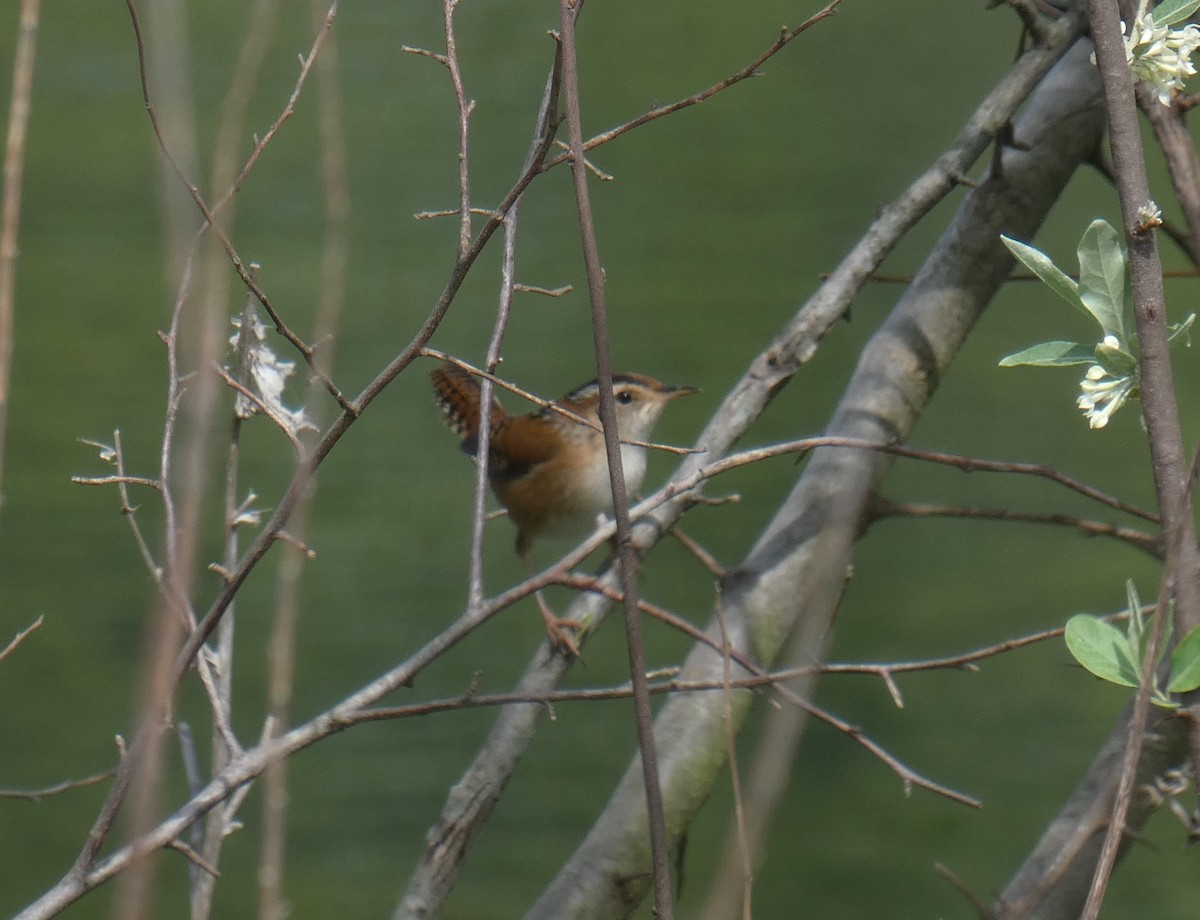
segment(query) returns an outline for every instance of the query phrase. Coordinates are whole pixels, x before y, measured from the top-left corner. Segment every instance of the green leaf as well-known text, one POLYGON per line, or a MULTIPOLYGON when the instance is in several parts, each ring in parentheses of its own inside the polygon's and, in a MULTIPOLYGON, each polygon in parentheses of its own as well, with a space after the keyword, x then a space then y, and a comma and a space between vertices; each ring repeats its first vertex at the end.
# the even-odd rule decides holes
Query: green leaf
POLYGON ((1169 343, 1174 343, 1176 339, 1182 336, 1185 340, 1185 346, 1190 347, 1191 342, 1189 333, 1197 315, 1193 313, 1180 323, 1168 325, 1169 339, 1169 343))
POLYGON ((1164 0, 1150 13, 1156 26, 1170 26, 1187 18, 1200 8, 1200 0, 1164 0))
POLYGON ((1139 683, 1139 671, 1136 665, 1126 636, 1113 625, 1091 615, 1079 614, 1071 618, 1066 625, 1065 638, 1068 648, 1077 661, 1090 672, 1104 680, 1123 686, 1136 688, 1139 683))
POLYGON ((1073 306, 1088 315, 1090 314, 1080 297, 1078 283, 1063 272, 1043 253, 1031 246, 1001 234, 1001 240, 1011 253, 1052 290, 1073 306))
POLYGON ((1138 360, 1121 348, 1115 348, 1101 343, 1094 348, 1094 359, 1110 376, 1119 378, 1133 376, 1138 370, 1138 360))
POLYGON ((1171 677, 1167 690, 1172 693, 1185 693, 1200 688, 1200 627, 1196 627, 1182 638, 1172 653, 1171 659, 1172 665, 1171 677))
POLYGON ((1065 341, 1048 341, 1027 348, 1004 357, 998 364, 1003 367, 1023 365, 1042 366, 1065 366, 1096 363, 1095 349, 1084 344, 1065 341))
POLYGON ((1107 222, 1098 219, 1092 222, 1084 233, 1077 250, 1080 268, 1078 295, 1087 310, 1107 335, 1115 335, 1122 343, 1128 340, 1124 330, 1126 275, 1126 256, 1116 232, 1107 222))

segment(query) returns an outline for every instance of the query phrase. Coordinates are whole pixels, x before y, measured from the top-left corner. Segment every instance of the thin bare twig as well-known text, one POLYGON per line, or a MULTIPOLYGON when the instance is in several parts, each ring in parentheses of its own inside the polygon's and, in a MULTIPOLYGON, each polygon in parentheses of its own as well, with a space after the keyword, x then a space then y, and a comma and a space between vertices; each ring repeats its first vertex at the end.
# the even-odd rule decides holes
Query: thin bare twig
POLYGON ((16 634, 4 649, 0 651, 0 663, 10 654, 32 633, 41 627, 44 622, 44 616, 39 616, 34 622, 16 634))
POLYGON ((1121 541, 1161 560, 1163 554, 1160 536, 1131 528, 1055 512, 1031 512, 1002 508, 989 508, 894 501, 880 498, 872 504, 871 519, 878 520, 892 516, 915 517, 955 517, 1046 524, 1073 528, 1086 536, 1107 536, 1121 541))
MULTIPOLYGON (((1167 611, 1172 602, 1178 618, 1179 634, 1184 634, 1200 624, 1200 585, 1196 581, 1200 559, 1191 502, 1186 490, 1187 472, 1170 362, 1162 272, 1154 233, 1144 231, 1139 213, 1151 202, 1132 77, 1126 57, 1120 12, 1115 0, 1089 0, 1091 29, 1108 115, 1110 144, 1121 207, 1139 345, 1143 412, 1166 545, 1166 557, 1154 627, 1134 705, 1112 815, 1081 917, 1092 920, 1098 916, 1123 837, 1149 709, 1149 695, 1167 611)), ((1192 693, 1184 698, 1190 712, 1194 777, 1200 777, 1200 727, 1195 720, 1200 694, 1192 693)))
POLYGON ((14 799, 35 802, 73 790, 99 784, 113 777, 116 773, 116 769, 111 769, 77 780, 68 780, 49 786, 31 790, 0 789, 0 799, 14 799))
POLYGON ((277 428, 287 437, 297 452, 303 452, 304 446, 294 430, 294 426, 290 425, 276 413, 274 409, 267 403, 245 383, 236 379, 231 375, 219 364, 214 363, 213 368, 222 381, 241 396, 253 403, 257 410, 272 421, 277 428))

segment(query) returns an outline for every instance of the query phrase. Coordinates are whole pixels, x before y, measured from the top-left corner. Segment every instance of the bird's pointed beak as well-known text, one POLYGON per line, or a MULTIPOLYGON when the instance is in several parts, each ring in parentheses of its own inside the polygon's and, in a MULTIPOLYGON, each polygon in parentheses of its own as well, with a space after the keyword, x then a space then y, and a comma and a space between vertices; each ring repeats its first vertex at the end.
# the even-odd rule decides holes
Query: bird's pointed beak
POLYGON ((684 396, 702 392, 699 388, 687 385, 663 385, 662 392, 668 399, 672 400, 684 396))

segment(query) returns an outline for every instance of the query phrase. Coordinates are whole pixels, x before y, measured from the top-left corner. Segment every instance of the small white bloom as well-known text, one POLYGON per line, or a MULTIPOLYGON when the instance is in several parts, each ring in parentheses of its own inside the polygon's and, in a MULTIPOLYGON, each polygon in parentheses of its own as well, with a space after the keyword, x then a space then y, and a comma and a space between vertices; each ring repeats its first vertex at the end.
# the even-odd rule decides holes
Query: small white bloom
POLYGON ((100 459, 109 464, 116 465, 118 455, 114 446, 102 442, 84 438, 80 438, 80 442, 98 450, 100 459))
POLYGON ((261 525, 264 510, 253 507, 259 497, 251 490, 245 499, 235 512, 232 523, 236 526, 246 526, 257 527, 261 525))
POLYGON ((1091 428, 1098 429, 1105 427, 1111 417, 1136 391, 1138 384, 1137 374, 1132 374, 1118 377, 1110 376, 1104 368, 1098 364, 1089 366, 1084 378, 1080 383, 1081 394, 1077 401, 1077 405, 1084 413, 1091 428))
POLYGON ((1140 227, 1139 229, 1144 230, 1156 227, 1161 226, 1163 222, 1161 209, 1153 199, 1149 199, 1146 203, 1140 206, 1137 210, 1137 215, 1140 227))
MULTIPOLYGON (((1195 74, 1196 70, 1189 57, 1200 45, 1200 26, 1189 24, 1180 29, 1156 25, 1152 16, 1146 9, 1146 1, 1141 1, 1132 27, 1125 39, 1126 57, 1134 77, 1148 83, 1162 105, 1170 105, 1173 92, 1184 88, 1186 78, 1195 74)), ((1125 32, 1125 22, 1121 28, 1125 32)))
MULTIPOLYGON (((307 418, 303 409, 290 409, 283 402, 283 393, 287 380, 295 370, 294 362, 281 360, 267 344, 267 326, 254 315, 248 334, 248 364, 249 376, 248 387, 270 411, 277 421, 286 426, 294 436, 306 428, 316 430, 316 426, 307 418)), ((260 408, 254 401, 239 393, 235 401, 235 410, 239 418, 246 419, 257 413, 260 408)), ((239 347, 241 336, 241 316, 233 318, 232 322, 237 331, 229 340, 235 349, 239 347)))
POLYGON ((234 519, 234 524, 238 526, 246 526, 257 527, 261 524, 262 518, 262 510, 248 510, 239 513, 234 519))

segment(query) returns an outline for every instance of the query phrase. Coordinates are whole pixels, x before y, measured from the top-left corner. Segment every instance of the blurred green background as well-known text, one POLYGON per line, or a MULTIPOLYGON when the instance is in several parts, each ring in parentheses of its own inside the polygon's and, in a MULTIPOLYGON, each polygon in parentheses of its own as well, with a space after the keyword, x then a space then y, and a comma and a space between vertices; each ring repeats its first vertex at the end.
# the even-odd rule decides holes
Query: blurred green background
MULTIPOLYGON (((108 439, 121 428, 131 472, 155 474, 166 378, 161 342, 173 300, 154 176, 155 148, 140 96, 134 40, 122 2, 43 5, 25 183, 13 387, 0 521, 0 644, 40 615, 46 624, 0 667, 0 788, 36 787, 102 770, 114 763, 114 733, 130 734, 151 590, 113 491, 71 485, 70 475, 107 472, 81 438, 108 439)), ((617 365, 705 389, 672 409, 657 434, 686 444, 753 355, 817 285, 885 203, 938 154, 1012 59, 1019 35, 1015 16, 974 3, 872 4, 851 1, 763 68, 762 76, 596 151, 592 159, 616 181, 593 186, 617 365)), ((932 869, 940 860, 987 899, 1000 889, 1090 759, 1125 697, 1085 676, 1055 643, 988 661, 979 674, 937 673, 903 678, 906 707, 897 711, 880 683, 852 676, 823 680, 818 702, 857 723, 916 769, 984 800, 981 812, 915 793, 849 741, 819 726, 807 733, 755 890, 758 916, 966 918, 973 911, 932 869)), ((440 423, 419 364, 374 403, 321 469, 299 642, 294 716, 306 719, 387 668, 456 617, 464 600, 472 471, 440 423)), ((453 260, 454 221, 413 221, 414 212, 457 205, 454 105, 444 69, 400 46, 442 47, 440 3, 345 2, 337 21, 352 201, 349 279, 335 378, 353 394, 406 343, 442 288, 453 260)), ((834 659, 879 661, 955 653, 1121 605, 1126 576, 1153 595, 1157 569, 1131 550, 1064 531, 1010 524, 887 520, 863 539, 832 649, 834 659)), ((293 758, 287 892, 296 916, 389 916, 450 786, 484 737, 494 714, 477 711, 354 728, 293 758)), ((911 439, 919 447, 1051 464, 1134 502, 1152 503, 1143 433, 1132 410, 1093 434, 1074 408, 1075 378, 1067 372, 997 369, 998 357, 1037 340, 1091 336, 1081 319, 1032 285, 1011 285, 988 313, 911 439)), ((474 851, 444 915, 462 920, 520 916, 578 842, 626 765, 635 742, 628 703, 562 705, 543 728, 474 851)), ((813 7, 784 2, 659 4, 613 0, 589 4, 580 28, 585 131, 592 134, 737 71, 813 7)), ((475 204, 495 204, 520 169, 550 56, 556 4, 469 2, 459 8, 459 52, 470 97, 475 204)), ((505 373, 550 396, 593 376, 589 319, 567 171, 561 169, 537 181, 522 212, 517 276, 528 285, 576 287, 565 299, 519 298, 507 340, 505 373)), ((312 87, 243 189, 234 240, 294 329, 310 329, 323 233, 312 87)), ((40 802, 0 801, 0 914, 13 913, 68 869, 106 790, 96 786, 40 802)), ((754 445, 819 432, 871 330, 897 297, 898 287, 872 285, 745 440, 754 445)), ((495 618, 393 701, 461 694, 477 672, 481 691, 507 690, 542 636, 532 603, 495 618)), ((1194 869, 1178 827, 1161 817, 1113 883, 1109 916, 1195 917, 1194 869)), ((1110 516, 1047 484, 899 462, 886 489, 890 497, 1110 516)), ((736 564, 795 480, 797 467, 782 459, 713 484, 711 493, 740 492, 739 504, 696 509, 685 527, 726 564, 736 564)), ((208 173, 212 132, 248 18, 242 2, 187 3, 201 176, 208 173)), ((240 595, 235 727, 249 740, 259 732, 275 562, 269 558, 240 595)), ((492 324, 500 266, 494 246, 477 266, 433 344, 479 362, 492 324)), ((311 35, 307 3, 286 2, 248 127, 263 132, 288 96, 311 35)), ((646 564, 644 590, 650 599, 703 623, 713 600, 709 581, 677 546, 663 544, 646 564)), ((253 791, 223 855, 215 916, 253 915, 260 797, 253 791)), ((1069 268, 1075 243, 1091 217, 1116 215, 1107 185, 1091 172, 1079 174, 1037 242, 1069 268)), ((681 916, 696 912, 723 837, 731 796, 724 782, 690 835, 681 916)), ((251 424, 242 481, 272 506, 288 476, 289 447, 263 423, 251 424)), ((616 620, 594 640, 568 686, 621 682, 627 665, 616 620)), ((883 268, 911 274, 959 197, 936 209, 883 268)), ((520 578, 505 521, 489 532, 487 588, 495 592, 520 578)), ((183 916, 186 863, 171 853, 160 860, 156 916, 183 916)), ((650 624, 647 651, 653 667, 677 662, 687 643, 650 624)), ((4 99, 16 28, 16 3, 0 17, 4 99)), ((69 918, 109 916, 112 886, 67 911, 69 918)), ((1181 404, 1195 404, 1194 356, 1180 352, 1181 404)), ((1177 311, 1193 309, 1191 282, 1172 282, 1167 295, 1177 311)), ((216 576, 200 574, 195 605, 203 609, 216 591, 216 576)), ((142 523, 157 533, 153 495, 140 494, 142 523)), ((667 474, 669 458, 654 457, 648 485, 667 474)), ((204 725, 193 687, 182 713, 204 725)), ((176 770, 169 789, 173 804, 184 792, 176 770)))

